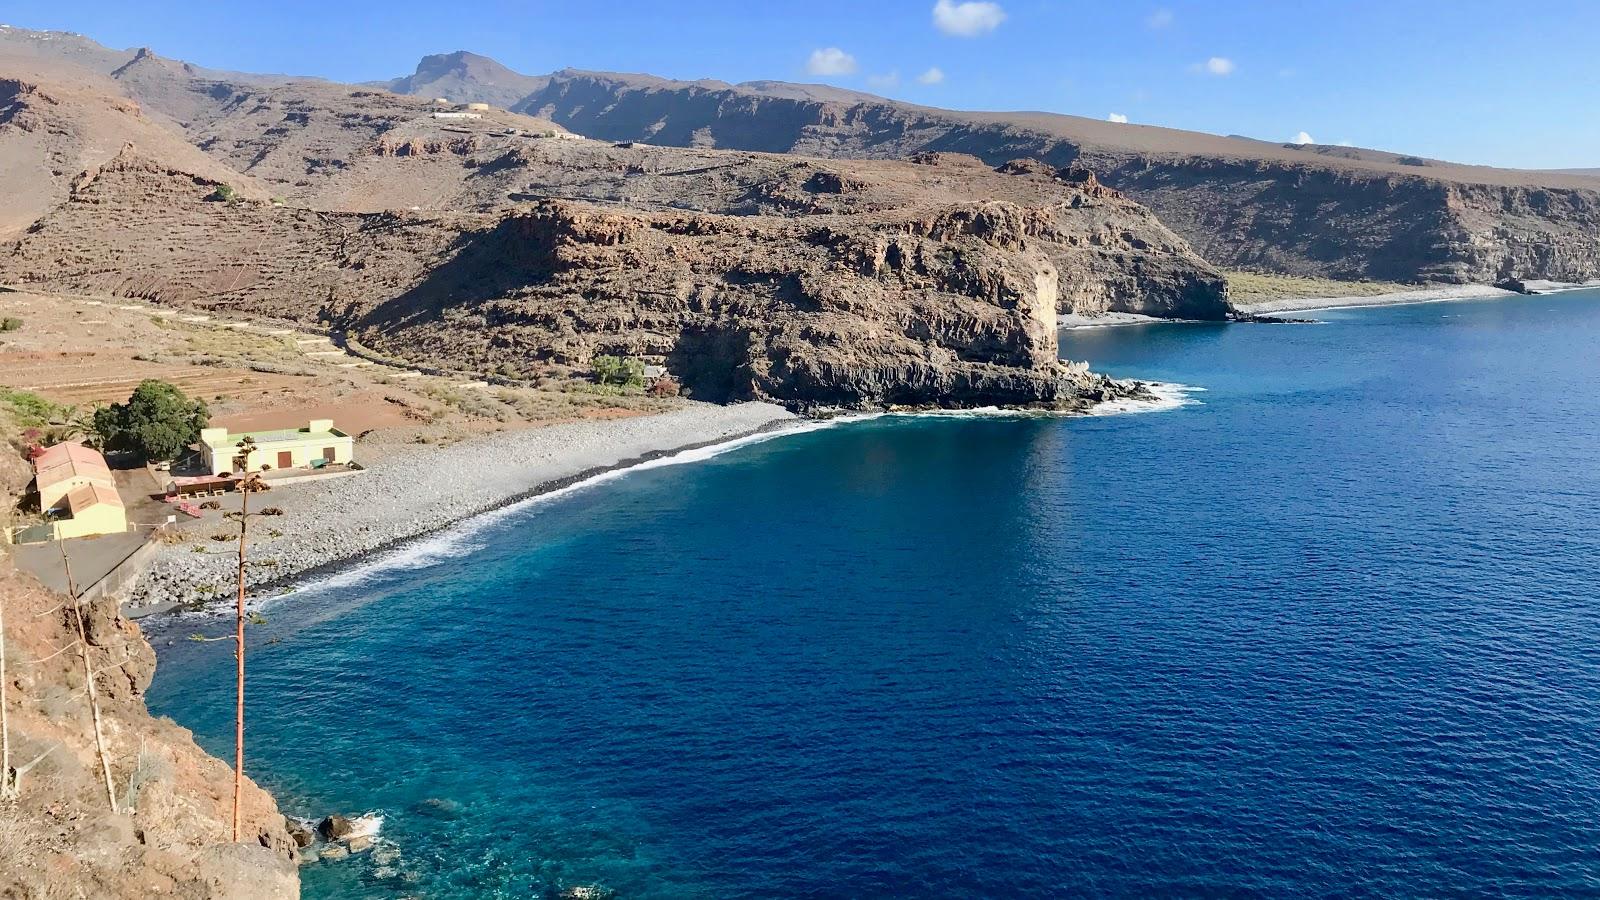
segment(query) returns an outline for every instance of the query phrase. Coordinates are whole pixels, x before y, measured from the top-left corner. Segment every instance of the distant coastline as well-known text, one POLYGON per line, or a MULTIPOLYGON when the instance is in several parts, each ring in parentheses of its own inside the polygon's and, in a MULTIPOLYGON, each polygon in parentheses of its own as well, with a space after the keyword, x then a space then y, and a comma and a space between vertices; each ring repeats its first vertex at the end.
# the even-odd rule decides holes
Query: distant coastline
POLYGON ((1600 283, 1571 283, 1547 281, 1527 282, 1528 292, 1520 292, 1487 285, 1454 285, 1362 295, 1329 297, 1317 296, 1282 298, 1247 304, 1237 304, 1241 311, 1253 314, 1269 314, 1287 312, 1369 307, 1478 299, 1490 299, 1536 295, 1597 288, 1600 283))
MULTIPOLYGON (((1547 281, 1525 281, 1526 291, 1516 291, 1488 285, 1451 285, 1338 296, 1310 293, 1306 295, 1237 302, 1233 305, 1242 313, 1264 315, 1293 312, 1372 307, 1466 300, 1531 296, 1599 288, 1600 282, 1574 283, 1547 281)), ((1058 328, 1064 330, 1140 325, 1181 323, 1188 320, 1160 318, 1133 313, 1110 312, 1099 315, 1065 314, 1057 318, 1058 328)))

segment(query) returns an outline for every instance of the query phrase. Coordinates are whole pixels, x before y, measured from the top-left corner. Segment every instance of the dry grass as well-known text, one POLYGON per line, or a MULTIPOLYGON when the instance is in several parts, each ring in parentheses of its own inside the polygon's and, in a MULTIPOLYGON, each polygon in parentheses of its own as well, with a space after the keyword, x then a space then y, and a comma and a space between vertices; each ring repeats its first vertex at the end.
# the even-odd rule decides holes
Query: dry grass
POLYGON ((19 872, 25 864, 36 862, 35 857, 38 853, 38 848, 34 846, 33 831, 23 823, 20 812, 13 803, 0 804, 0 872, 19 872))

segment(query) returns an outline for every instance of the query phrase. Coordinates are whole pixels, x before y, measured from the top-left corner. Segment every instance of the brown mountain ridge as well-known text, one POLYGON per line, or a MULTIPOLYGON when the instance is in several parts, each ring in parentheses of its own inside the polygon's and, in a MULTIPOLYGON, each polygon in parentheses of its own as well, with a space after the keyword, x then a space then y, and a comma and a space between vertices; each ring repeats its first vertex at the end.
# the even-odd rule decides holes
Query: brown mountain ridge
MULTIPOLYGON (((1017 157, 1034 157, 1055 166, 1080 165, 1149 207, 1207 258, 1224 266, 1300 275, 1409 281, 1490 282, 1511 276, 1576 281, 1600 277, 1600 180, 1584 173, 1540 172, 1465 165, 1367 149, 1289 145, 1038 112, 962 112, 919 106, 830 87, 763 82, 734 85, 712 81, 675 81, 648 76, 565 70, 515 83, 531 90, 511 107, 550 119, 579 133, 611 141, 637 140, 676 146, 722 147, 832 157, 889 158, 929 151, 965 152, 996 165, 1017 157)), ((456 69, 449 86, 459 97, 474 98, 470 70, 456 69)), ((419 74, 389 84, 397 90, 428 91, 419 74)))

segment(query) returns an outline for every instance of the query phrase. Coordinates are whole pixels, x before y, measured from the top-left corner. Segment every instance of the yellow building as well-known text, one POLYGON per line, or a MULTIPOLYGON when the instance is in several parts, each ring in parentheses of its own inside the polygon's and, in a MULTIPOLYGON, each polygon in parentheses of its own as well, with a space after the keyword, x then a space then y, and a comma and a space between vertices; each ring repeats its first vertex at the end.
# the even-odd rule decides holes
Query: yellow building
POLYGON ((303 468, 319 468, 328 464, 347 464, 353 461, 353 438, 333 427, 332 419, 315 419, 303 428, 231 433, 225 428, 207 428, 202 430, 200 438, 201 455, 210 472, 217 475, 235 471, 235 457, 239 454, 241 442, 247 437, 253 441, 254 448, 245 464, 244 471, 251 472, 303 468))
POLYGON ((47 510, 54 508, 71 490, 94 483, 115 487, 107 462, 99 452, 79 444, 63 443, 45 449, 33 461, 36 475, 35 480, 40 499, 40 509, 47 510))
POLYGON ((117 491, 113 488, 98 484, 89 484, 75 489, 66 495, 63 505, 69 517, 55 520, 52 524, 54 535, 57 540, 98 535, 126 532, 128 528, 125 508, 117 491))
POLYGON ((128 530, 126 511, 104 457, 96 451, 78 444, 63 443, 47 448, 34 459, 35 482, 40 498, 40 507, 51 519, 52 536, 59 539, 124 532, 128 530))

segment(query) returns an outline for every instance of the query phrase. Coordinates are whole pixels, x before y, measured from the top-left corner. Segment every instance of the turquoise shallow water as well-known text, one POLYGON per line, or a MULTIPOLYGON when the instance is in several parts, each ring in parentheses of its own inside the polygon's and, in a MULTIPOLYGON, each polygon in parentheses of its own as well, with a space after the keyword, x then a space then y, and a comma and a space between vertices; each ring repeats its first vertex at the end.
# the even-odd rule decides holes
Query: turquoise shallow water
MULTIPOLYGON (((628 897, 1144 895, 1415 895, 1600 893, 1600 524, 1600 292, 1327 313, 1320 326, 1146 326, 1067 333, 1063 352, 1114 372, 1205 387, 1198 404, 1163 413, 1080 419, 887 417, 749 445, 699 463, 653 468, 502 517, 443 543, 432 557, 306 591, 271 609, 251 655, 251 772, 296 812, 382 810, 400 862, 383 871, 367 860, 304 869, 308 897, 529 897, 597 883, 628 897)), ((225 650, 180 642, 165 650, 151 705, 192 728, 213 752, 231 752, 231 660, 225 650)))

